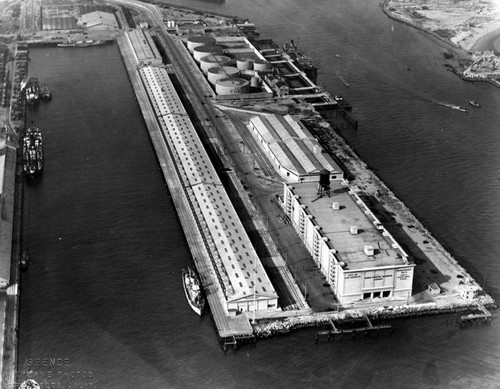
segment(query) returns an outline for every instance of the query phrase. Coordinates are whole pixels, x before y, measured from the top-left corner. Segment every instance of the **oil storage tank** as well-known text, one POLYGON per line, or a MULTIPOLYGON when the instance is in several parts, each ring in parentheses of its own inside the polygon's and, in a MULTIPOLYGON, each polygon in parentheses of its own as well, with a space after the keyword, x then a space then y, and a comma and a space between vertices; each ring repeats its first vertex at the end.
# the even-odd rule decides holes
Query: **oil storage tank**
POLYGON ((196 61, 200 62, 201 58, 202 58, 208 55, 221 55, 223 54, 223 50, 220 46, 214 45, 205 45, 203 46, 199 46, 194 48, 193 51, 193 56, 196 61))
POLYGON ((192 53, 195 48, 201 46, 207 46, 214 45, 216 42, 215 38, 214 38, 210 36, 194 36, 196 37, 192 37, 188 38, 187 42, 187 46, 188 50, 192 53))
POLYGON ((200 61, 200 67, 202 71, 206 74, 210 68, 215 67, 220 67, 225 66, 229 64, 231 60, 229 57, 221 55, 207 55, 209 56, 202 57, 200 61))
POLYGON ((219 95, 234 95, 241 94, 249 92, 249 81, 239 78, 227 78, 216 81, 216 93, 219 95))
POLYGON ((234 67, 224 66, 220 67, 217 66, 210 68, 207 73, 208 75, 208 80, 211 84, 216 85, 217 81, 224 79, 231 78, 238 78, 239 74, 239 70, 238 69, 234 67))
POLYGON ((252 70, 253 66, 253 60, 249 58, 242 58, 237 60, 237 68, 241 70, 252 70))

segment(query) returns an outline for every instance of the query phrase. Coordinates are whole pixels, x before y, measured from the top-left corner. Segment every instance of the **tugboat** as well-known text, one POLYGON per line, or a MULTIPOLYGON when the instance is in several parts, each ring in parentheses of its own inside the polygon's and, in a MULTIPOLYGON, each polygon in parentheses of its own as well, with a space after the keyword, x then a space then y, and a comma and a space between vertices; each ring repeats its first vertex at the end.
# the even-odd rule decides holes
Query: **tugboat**
POLYGON ((478 108, 482 106, 478 103, 478 102, 474 100, 470 100, 469 103, 471 105, 474 107, 478 108))
POLYGON ((34 104, 39 102, 41 89, 40 88, 38 78, 34 77, 31 77, 27 82, 24 89, 26 101, 30 104, 34 104))
POLYGON ((189 304, 196 313, 201 316, 205 303, 205 301, 201 291, 200 282, 197 276, 193 270, 189 267, 182 270, 182 275, 184 291, 189 304))
POLYGON ((41 98, 44 100, 50 101, 52 98, 52 92, 50 92, 46 84, 41 88, 41 98))
POLYGON ((23 169, 25 173, 32 176, 41 172, 43 167, 43 156, 42 139, 42 135, 39 129, 33 124, 28 128, 24 137, 23 138, 23 169))
POLYGON ((28 263, 29 259, 27 251, 23 251, 22 256, 20 261, 21 269, 21 270, 25 270, 28 266, 28 263))

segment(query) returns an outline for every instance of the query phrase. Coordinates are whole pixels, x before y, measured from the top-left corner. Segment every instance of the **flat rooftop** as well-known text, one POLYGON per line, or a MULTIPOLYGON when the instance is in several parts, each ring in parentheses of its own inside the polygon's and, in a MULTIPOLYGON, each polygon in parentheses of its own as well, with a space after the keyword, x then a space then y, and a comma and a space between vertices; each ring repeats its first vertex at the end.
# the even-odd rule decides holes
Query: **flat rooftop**
POLYGON ((389 266, 402 265, 406 263, 399 249, 393 247, 394 242, 387 231, 376 227, 378 221, 363 203, 359 204, 358 198, 349 193, 350 188, 340 181, 330 181, 330 195, 318 196, 318 182, 293 183, 288 186, 293 187, 293 193, 299 196, 300 203, 306 206, 306 212, 314 217, 315 224, 319 226, 323 235, 328 238, 330 247, 337 251, 336 255, 338 259, 346 264, 345 270, 351 270, 389 266), (364 252, 365 246, 372 246, 374 250, 374 255, 369 256, 364 252), (351 227, 357 227, 357 234, 351 234, 351 227), (333 203, 338 203, 339 210, 333 209, 333 203))

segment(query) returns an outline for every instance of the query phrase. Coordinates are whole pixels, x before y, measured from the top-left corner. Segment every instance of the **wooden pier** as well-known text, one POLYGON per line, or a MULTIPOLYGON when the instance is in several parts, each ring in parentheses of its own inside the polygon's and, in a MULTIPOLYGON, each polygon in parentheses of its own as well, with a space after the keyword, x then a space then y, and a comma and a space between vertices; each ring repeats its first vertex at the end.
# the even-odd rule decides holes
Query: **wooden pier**
POLYGON ((459 325, 462 327, 478 324, 489 324, 492 319, 492 315, 482 304, 478 304, 479 313, 464 315, 459 318, 459 325))
POLYGON ((373 325, 371 321, 368 316, 364 315, 362 321, 354 321, 349 324, 353 325, 352 327, 342 328, 337 327, 330 317, 329 322, 330 328, 326 330, 317 331, 316 336, 316 344, 322 336, 327 336, 327 340, 330 341, 330 338, 337 336, 341 339, 343 338, 343 335, 350 335, 354 338, 355 336, 360 335, 366 336, 374 333, 374 334, 378 335, 381 331, 385 331, 392 332, 392 326, 388 325, 373 325), (361 325, 359 326, 353 326, 355 325, 361 325))

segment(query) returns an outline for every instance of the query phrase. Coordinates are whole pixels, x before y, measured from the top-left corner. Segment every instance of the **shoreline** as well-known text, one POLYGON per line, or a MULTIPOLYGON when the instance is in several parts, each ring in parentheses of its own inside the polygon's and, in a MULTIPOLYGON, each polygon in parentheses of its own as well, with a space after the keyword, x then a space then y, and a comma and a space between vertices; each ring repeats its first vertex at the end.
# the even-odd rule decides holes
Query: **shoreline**
POLYGON ((454 42, 451 38, 446 38, 435 32, 420 25, 402 17, 398 13, 390 11, 389 6, 390 0, 384 0, 381 4, 381 8, 384 14, 389 18, 413 28, 426 34, 441 43, 451 48, 455 51, 456 59, 454 54, 453 59, 458 63, 447 70, 451 71, 464 81, 475 82, 484 82, 500 88, 500 81, 486 74, 477 74, 477 76, 471 77, 464 74, 468 67, 464 62, 473 63, 473 53, 472 49, 476 46, 486 46, 488 43, 493 44, 495 40, 500 40, 500 24, 496 25, 493 29, 486 29, 482 35, 475 37, 473 42, 469 49, 467 49, 459 44, 454 42))

